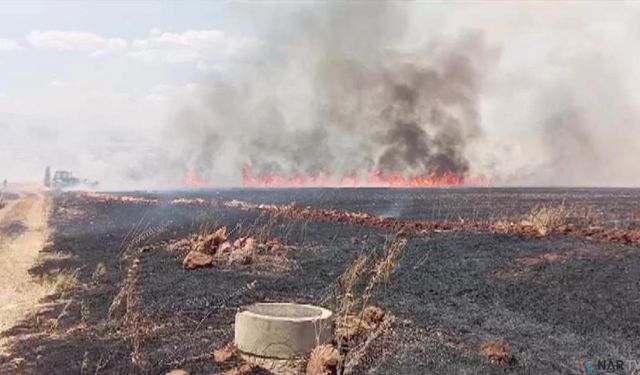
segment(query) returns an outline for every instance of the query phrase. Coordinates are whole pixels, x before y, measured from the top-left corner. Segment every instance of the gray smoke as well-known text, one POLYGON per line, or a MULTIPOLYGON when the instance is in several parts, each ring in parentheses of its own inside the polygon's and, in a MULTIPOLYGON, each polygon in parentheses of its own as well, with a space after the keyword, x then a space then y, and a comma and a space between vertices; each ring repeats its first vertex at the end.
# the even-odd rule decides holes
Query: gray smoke
POLYGON ((147 66, 134 64, 132 54, 154 50, 138 50, 131 35, 128 49, 99 59, 112 74, 95 73, 85 86, 82 74, 69 77, 69 86, 52 85, 30 105, 32 94, 0 97, 0 131, 5 142, 0 149, 0 170, 12 180, 27 178, 40 181, 45 165, 70 169, 80 176, 102 181, 101 189, 122 189, 178 186, 189 168, 214 185, 239 185, 244 164, 256 175, 276 173, 286 175, 329 173, 339 177, 376 170, 407 175, 450 172, 462 176, 486 176, 499 185, 639 186, 637 151, 640 147, 640 69, 639 65, 640 9, 636 3, 586 2, 579 3, 529 2, 455 3, 449 2, 335 2, 279 3, 229 2, 224 25, 215 25, 228 40, 217 57, 215 47, 178 44, 156 58, 163 66, 161 75, 148 84, 123 85, 121 96, 118 81, 138 81, 136 74, 147 66), (201 56, 202 60, 176 64, 159 57, 201 56), (253 42, 234 44, 246 37, 253 42))
MULTIPOLYGON (((483 175, 502 185, 632 185, 640 183, 636 164, 640 135, 637 87, 640 81, 632 46, 640 35, 638 9, 596 5, 548 6, 541 4, 510 4, 437 6, 430 3, 332 2, 280 7, 236 8, 241 19, 252 13, 262 23, 264 44, 248 59, 223 77, 202 84, 206 89, 191 98, 165 129, 163 140, 147 164, 157 166, 153 176, 172 176, 163 181, 172 182, 187 169, 195 169, 215 185, 238 185, 243 165, 250 166, 254 175, 276 173, 287 176, 323 173, 342 176, 376 170, 386 173, 399 172, 405 175, 450 172, 460 176, 483 175)), ((146 167, 137 176, 142 178, 155 167, 146 167)))
MULTIPOLYGON (((208 178, 223 175, 237 182, 243 165, 249 166, 254 174, 277 173, 288 176, 300 174, 313 175, 323 172, 339 176, 378 170, 384 173, 399 172, 406 175, 449 172, 461 176, 468 174, 470 163, 466 154, 468 144, 482 136, 477 108, 483 69, 492 56, 480 32, 466 31, 450 39, 440 39, 418 46, 403 46, 409 8, 389 3, 328 3, 307 8, 273 34, 277 48, 262 49, 252 62, 238 68, 231 80, 210 83, 197 104, 184 109, 166 131, 178 151, 176 157, 208 178)), ((181 164, 173 159, 163 165, 181 164)))

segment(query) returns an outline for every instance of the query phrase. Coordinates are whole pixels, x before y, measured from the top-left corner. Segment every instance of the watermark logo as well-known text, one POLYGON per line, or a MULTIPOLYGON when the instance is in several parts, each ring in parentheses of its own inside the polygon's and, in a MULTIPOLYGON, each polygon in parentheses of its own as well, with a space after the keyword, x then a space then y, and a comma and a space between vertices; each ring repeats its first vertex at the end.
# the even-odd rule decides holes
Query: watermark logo
POLYGON ((609 358, 607 359, 579 359, 579 365, 580 371, 584 374, 617 374, 640 375, 640 360, 613 359, 609 358))

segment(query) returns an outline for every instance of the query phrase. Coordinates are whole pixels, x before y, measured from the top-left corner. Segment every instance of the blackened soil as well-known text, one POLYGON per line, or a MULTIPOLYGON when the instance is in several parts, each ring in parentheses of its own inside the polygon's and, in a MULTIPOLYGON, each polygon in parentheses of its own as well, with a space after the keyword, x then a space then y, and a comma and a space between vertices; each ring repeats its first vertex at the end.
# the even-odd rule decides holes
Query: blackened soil
POLYGON ((287 204, 293 202, 301 206, 309 206, 319 208, 333 208, 342 210, 364 212, 377 216, 411 219, 454 220, 461 218, 469 220, 498 220, 518 218, 527 214, 538 205, 564 205, 569 208, 572 214, 580 216, 587 215, 600 225, 620 228, 640 227, 640 189, 634 188, 459 188, 342 188, 266 189, 226 189, 218 190, 206 189, 187 192, 160 192, 151 195, 158 196, 186 196, 227 200, 236 199, 252 203, 287 204))
POLYGON ((17 220, 13 220, 5 224, 0 225, 0 236, 7 236, 11 238, 14 238, 25 232, 29 228, 22 222, 17 220))
MULTIPOLYGON (((79 282, 69 297, 52 296, 51 306, 13 329, 8 335, 14 340, 7 356, 0 361, 0 373, 66 374, 71 373, 113 374, 142 373, 162 374, 172 368, 185 368, 193 374, 208 374, 222 370, 208 356, 213 349, 232 340, 234 315, 238 307, 256 301, 300 301, 332 307, 335 280, 360 253, 381 253, 384 241, 393 235, 380 229, 328 222, 274 220, 270 234, 298 247, 289 253, 293 265, 283 270, 258 265, 240 266, 216 265, 211 268, 187 271, 181 267, 181 255, 167 250, 166 241, 222 225, 235 229, 234 236, 250 232, 270 219, 259 211, 195 206, 163 206, 113 202, 100 202, 70 194, 55 197, 51 224, 55 230, 48 251, 69 256, 55 258, 32 270, 35 276, 51 274, 60 269, 77 270, 79 282), (140 317, 139 331, 131 330, 124 317, 108 316, 109 306, 128 279, 135 294, 128 316, 140 317), (68 311, 55 327, 45 324, 49 319, 57 319, 70 297, 68 311), (64 212, 81 210, 85 215, 63 216, 64 212), (107 270, 102 276, 95 276, 101 262, 107 270)), ((367 355, 364 368, 380 374, 504 374, 578 374, 580 358, 640 359, 640 257, 639 248, 562 236, 540 239, 484 233, 454 232, 412 236, 389 284, 376 290, 371 300, 396 316, 393 334, 382 350, 367 355), (497 340, 507 342, 515 359, 510 364, 496 365, 480 353, 482 343, 497 340)), ((366 204, 355 198, 348 208, 366 204)))

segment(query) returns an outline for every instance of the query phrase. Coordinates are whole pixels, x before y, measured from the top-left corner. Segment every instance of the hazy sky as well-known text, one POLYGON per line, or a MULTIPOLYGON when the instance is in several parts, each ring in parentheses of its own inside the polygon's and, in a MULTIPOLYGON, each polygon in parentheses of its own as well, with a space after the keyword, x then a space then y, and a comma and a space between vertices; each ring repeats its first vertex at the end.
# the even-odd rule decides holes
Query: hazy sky
MULTIPOLYGON (((105 180, 127 177, 114 175, 115 167, 139 162, 130 154, 144 155, 146 149, 156 147, 159 139, 167 136, 166 125, 176 121, 176 114, 213 85, 237 79, 238 67, 267 60, 272 64, 285 63, 289 55, 279 47, 292 44, 290 23, 308 8, 323 7, 323 3, 302 2, 94 1, 5 1, 0 2, 0 176, 12 179, 39 179, 46 164, 71 169, 85 176, 105 180)), ((431 43, 471 30, 479 32, 493 56, 483 72, 481 96, 477 104, 484 137, 469 149, 473 172, 509 176, 525 176, 530 184, 633 185, 640 183, 640 168, 636 165, 640 134, 637 119, 640 112, 640 95, 636 93, 640 80, 640 3, 606 2, 503 2, 443 3, 428 1, 402 4, 408 9, 402 45, 404 49, 431 43), (620 166, 611 169, 611 159, 620 166)))
POLYGON ((50 162, 58 168, 79 168, 86 173, 109 162, 108 155, 118 158, 118 141, 124 149, 149 132, 157 132, 173 110, 169 98, 185 93, 213 77, 224 76, 226 68, 258 42, 254 25, 249 22, 229 22, 229 6, 223 2, 85 1, 3 1, 0 5, 0 140, 0 174, 13 178, 30 177, 50 162), (74 150, 82 150, 77 156, 74 150))

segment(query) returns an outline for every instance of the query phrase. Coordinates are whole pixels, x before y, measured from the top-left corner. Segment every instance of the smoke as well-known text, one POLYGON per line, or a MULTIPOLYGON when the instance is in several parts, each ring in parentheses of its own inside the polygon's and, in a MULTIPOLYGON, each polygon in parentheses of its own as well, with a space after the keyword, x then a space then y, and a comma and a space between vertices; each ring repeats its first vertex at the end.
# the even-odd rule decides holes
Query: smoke
POLYGON ((0 94, 0 132, 6 141, 0 148, 0 168, 11 180, 30 171, 38 181, 46 164, 73 170, 78 176, 101 180, 104 188, 176 187, 191 168, 214 186, 239 185, 245 164, 255 174, 351 176, 376 171, 409 175, 446 172, 461 176, 485 176, 499 185, 639 186, 637 151, 640 147, 640 52, 640 8, 635 3, 581 2, 529 2, 454 3, 422 2, 362 2, 228 3, 224 32, 204 33, 152 32, 146 43, 133 43, 126 49, 101 57, 98 77, 93 66, 85 72, 86 84, 72 78, 22 97, 0 94), (160 65, 182 60, 179 77, 152 77, 151 85, 167 80, 174 83, 154 88, 148 98, 128 85, 145 66, 133 65, 130 52, 143 53, 149 61, 162 56, 160 65), (23 116, 6 116, 7 108, 19 109, 23 116), (207 55, 207 63, 197 64, 189 59, 207 55), (58 116, 39 116, 45 107, 58 116), (219 41, 214 47, 202 48, 207 40, 219 41), (162 49, 168 43, 178 43, 177 49, 162 49), (76 94, 70 98, 63 94, 73 89, 76 94), (152 45, 153 50, 131 50, 152 45))
POLYGON ((205 91, 168 126, 172 141, 178 144, 173 164, 196 169, 215 184, 237 183, 242 165, 250 166, 254 174, 309 175, 328 172, 339 176, 378 170, 384 173, 400 172, 405 175, 448 172, 460 176, 484 175, 500 184, 549 185, 630 185, 640 183, 633 150, 639 147, 638 98, 633 87, 640 75, 629 54, 629 40, 640 36, 640 30, 633 26, 640 18, 637 14, 599 6, 494 4, 489 7, 457 6, 444 7, 402 3, 342 3, 310 4, 267 20, 267 44, 225 81, 207 83, 205 91))
POLYGON ((195 105, 183 109, 166 131, 179 152, 176 156, 212 180, 221 175, 236 180, 243 165, 248 165, 255 174, 276 173, 288 176, 328 173, 339 175, 363 174, 376 169, 384 173, 400 172, 404 174, 451 173, 464 177, 469 172, 470 162, 466 153, 469 143, 482 137, 478 109, 483 70, 494 56, 479 31, 466 31, 447 39, 434 40, 418 47, 404 46, 408 19, 407 8, 391 3, 331 3, 307 8, 280 31, 275 43, 279 47, 260 51, 252 62, 238 69, 229 81, 210 83, 195 105))

